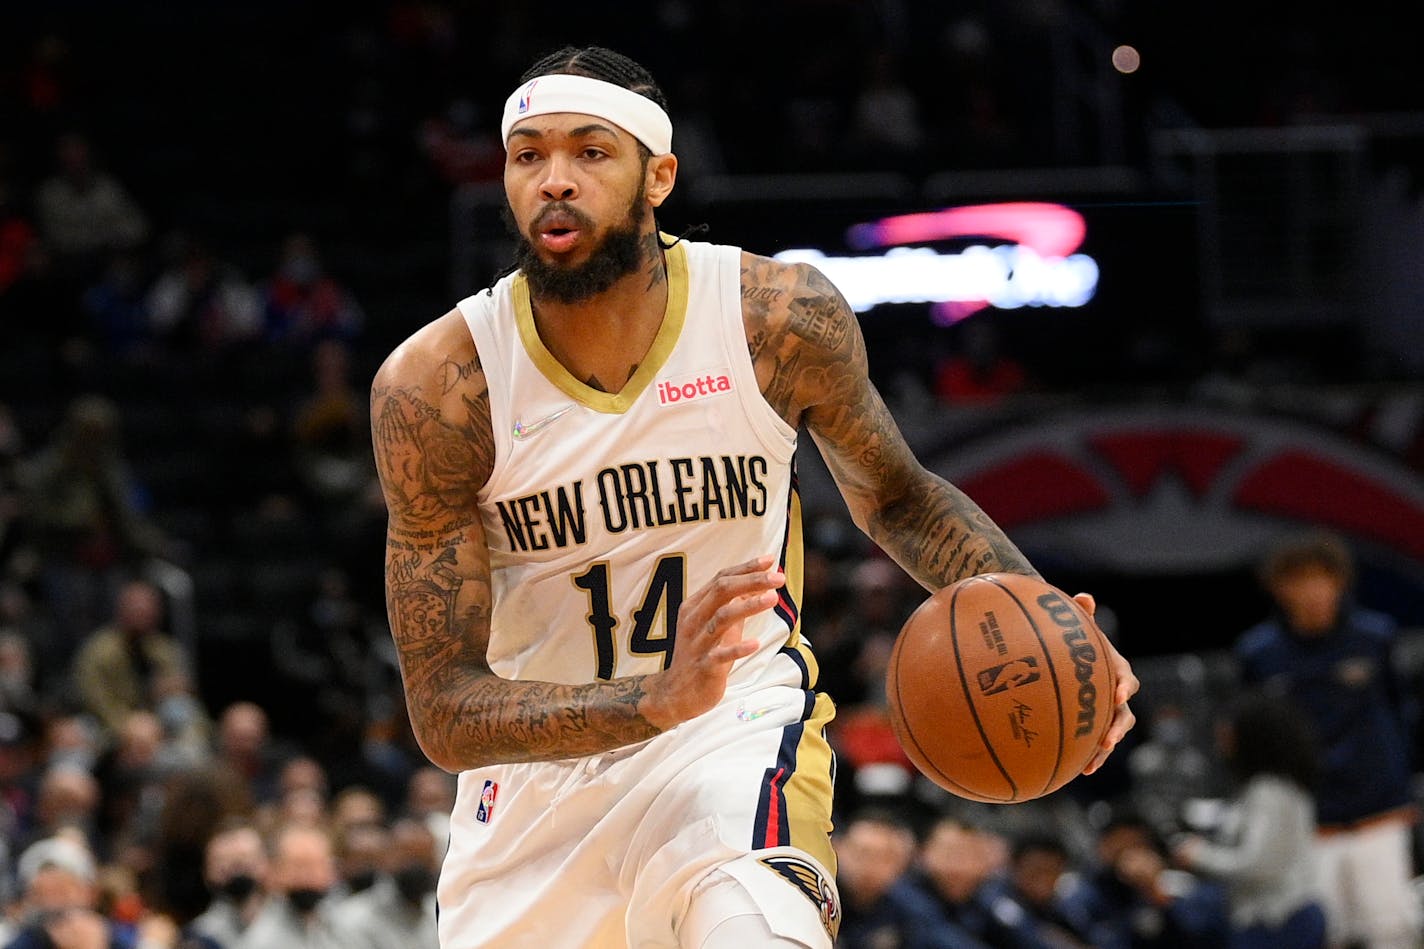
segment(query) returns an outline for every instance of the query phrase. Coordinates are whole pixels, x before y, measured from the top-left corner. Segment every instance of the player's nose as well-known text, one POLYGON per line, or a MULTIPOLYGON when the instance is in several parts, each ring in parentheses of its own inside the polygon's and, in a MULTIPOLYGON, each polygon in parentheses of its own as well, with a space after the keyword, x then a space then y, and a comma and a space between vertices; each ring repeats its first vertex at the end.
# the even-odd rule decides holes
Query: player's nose
POLYGON ((541 194, 548 200, 569 200, 577 196, 577 184, 571 172, 571 163, 558 158, 553 158, 545 163, 544 175, 540 185, 541 194))

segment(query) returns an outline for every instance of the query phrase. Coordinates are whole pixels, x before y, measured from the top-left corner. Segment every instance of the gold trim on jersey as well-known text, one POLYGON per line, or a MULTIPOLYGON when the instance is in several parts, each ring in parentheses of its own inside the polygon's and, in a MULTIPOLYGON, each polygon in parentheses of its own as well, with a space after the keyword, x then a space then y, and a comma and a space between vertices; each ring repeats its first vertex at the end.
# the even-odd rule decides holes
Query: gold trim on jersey
POLYGON ((685 247, 680 242, 665 250, 668 285, 667 303, 662 323, 648 351, 631 377, 618 393, 608 393, 589 387, 570 373, 549 351, 540 337, 534 320, 527 279, 522 272, 516 274, 512 289, 517 328, 526 352, 534 364, 551 383, 577 402, 595 411, 607 414, 620 414, 627 411, 666 363, 680 335, 686 316, 689 294, 689 281, 685 247))

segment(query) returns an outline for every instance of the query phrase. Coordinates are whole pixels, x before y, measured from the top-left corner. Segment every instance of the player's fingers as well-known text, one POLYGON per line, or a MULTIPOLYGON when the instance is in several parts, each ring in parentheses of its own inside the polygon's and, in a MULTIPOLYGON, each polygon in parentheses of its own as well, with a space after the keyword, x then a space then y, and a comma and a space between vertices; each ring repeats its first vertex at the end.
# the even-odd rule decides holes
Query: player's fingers
POLYGON ((705 609, 719 609, 721 605, 751 594, 776 589, 785 583, 785 574, 778 569, 769 569, 771 564, 758 562, 757 569, 736 572, 722 571, 711 582, 685 601, 684 606, 694 610, 705 609))
POLYGON ((754 594, 739 596, 719 606, 714 612, 709 622, 710 630, 719 635, 749 617, 772 607, 778 602, 778 595, 775 590, 765 590, 754 594))
POLYGON ((1115 701, 1120 705, 1125 705, 1138 691, 1140 687, 1140 682, 1124 658, 1117 670, 1116 685, 1114 696, 1115 701))
POLYGON ((1072 596, 1072 599, 1090 616, 1095 616, 1096 606, 1096 601, 1092 594, 1086 593, 1079 593, 1072 596))
POLYGON ((763 555, 741 563, 723 568, 714 576, 714 582, 724 577, 765 572, 774 564, 774 558, 770 555, 763 555))
POLYGON ((1082 773, 1091 775, 1100 768, 1117 745, 1136 722, 1136 716, 1125 701, 1116 707, 1112 721, 1103 738, 1100 746, 1082 773))
POLYGON ((1108 653, 1107 658, 1113 672, 1116 685, 1114 692, 1114 702, 1119 705, 1124 705, 1136 694, 1140 687, 1140 681, 1125 658, 1111 643, 1107 642, 1108 653))
POLYGON ((759 647, 759 643, 754 639, 739 639, 732 642, 721 643, 708 653, 708 658, 715 662, 732 662, 752 655, 759 647))

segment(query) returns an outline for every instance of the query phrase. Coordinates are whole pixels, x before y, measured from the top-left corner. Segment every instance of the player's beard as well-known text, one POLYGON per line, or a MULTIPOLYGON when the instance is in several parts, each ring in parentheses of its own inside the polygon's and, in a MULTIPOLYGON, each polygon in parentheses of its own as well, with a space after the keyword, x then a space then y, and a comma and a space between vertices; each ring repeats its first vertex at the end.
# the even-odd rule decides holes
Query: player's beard
MULTIPOLYGON (((516 239, 515 264, 524 273, 533 296, 567 304, 583 302, 609 289, 617 280, 638 270, 644 263, 642 244, 642 217, 647 204, 645 182, 642 178, 623 221, 608 228, 602 239, 584 262, 574 265, 546 261, 539 256, 528 236, 515 228, 516 239)), ((595 226, 585 215, 566 203, 557 203, 546 207, 545 212, 556 209, 573 217, 585 233, 591 233, 595 226)), ((537 217, 530 229, 538 229, 537 217)))

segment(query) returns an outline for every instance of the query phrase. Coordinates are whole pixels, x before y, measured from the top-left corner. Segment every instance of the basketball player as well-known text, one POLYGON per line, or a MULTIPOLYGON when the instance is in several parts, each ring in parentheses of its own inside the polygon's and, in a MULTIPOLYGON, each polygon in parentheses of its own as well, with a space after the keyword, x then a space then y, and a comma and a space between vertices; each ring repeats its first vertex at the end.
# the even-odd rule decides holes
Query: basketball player
MULTIPOLYGON (((830 947, 839 916, 830 835, 832 757, 823 731, 834 710, 816 688, 817 662, 801 633, 799 507, 792 459, 801 427, 817 441, 858 525, 930 590, 982 571, 1034 572, 1027 560, 970 499, 916 463, 869 378, 855 315, 822 274, 727 247, 675 240, 659 233, 653 214, 673 189, 677 170, 664 94, 641 66, 609 50, 565 48, 534 65, 509 97, 503 117, 507 203, 519 236, 518 269, 418 331, 388 358, 372 384, 373 436, 389 517, 386 566, 388 609, 415 735, 432 762, 460 776, 438 895, 442 947, 830 947)), ((1092 770, 1133 723, 1125 703, 1137 685, 1125 660, 1111 656, 1119 683, 1113 722, 1092 770)))

